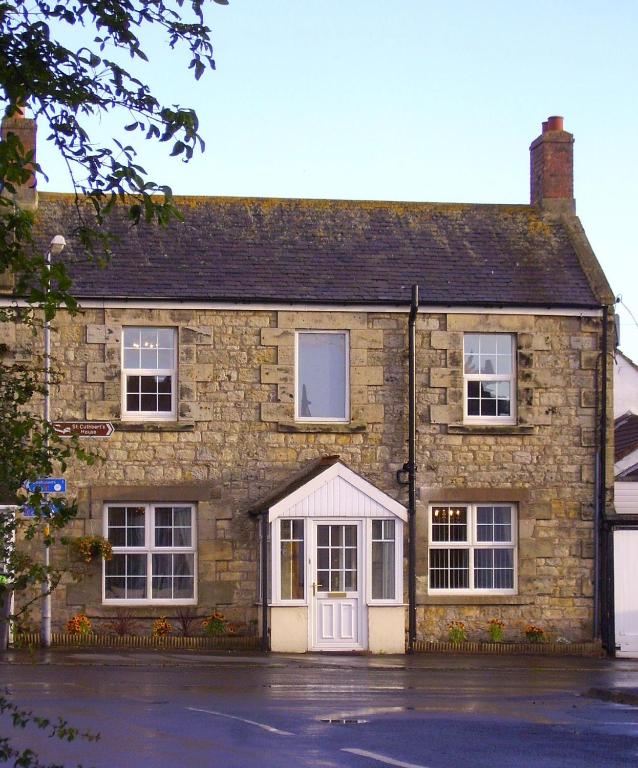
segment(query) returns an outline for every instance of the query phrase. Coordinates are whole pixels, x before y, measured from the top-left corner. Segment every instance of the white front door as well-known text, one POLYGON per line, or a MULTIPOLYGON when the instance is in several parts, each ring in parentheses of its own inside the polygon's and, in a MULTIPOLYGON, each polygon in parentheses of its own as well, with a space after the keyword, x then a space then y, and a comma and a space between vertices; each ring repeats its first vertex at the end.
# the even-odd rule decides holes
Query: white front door
POLYGON ((363 527, 361 521, 351 522, 321 522, 315 521, 313 525, 313 556, 310 560, 312 612, 312 647, 316 650, 357 650, 365 647, 365 604, 363 588, 363 574, 362 551, 363 527))
POLYGON ((636 588, 638 581, 638 530, 615 530, 613 534, 614 560, 614 589, 615 635, 616 655, 625 657, 638 658, 638 592, 636 588))

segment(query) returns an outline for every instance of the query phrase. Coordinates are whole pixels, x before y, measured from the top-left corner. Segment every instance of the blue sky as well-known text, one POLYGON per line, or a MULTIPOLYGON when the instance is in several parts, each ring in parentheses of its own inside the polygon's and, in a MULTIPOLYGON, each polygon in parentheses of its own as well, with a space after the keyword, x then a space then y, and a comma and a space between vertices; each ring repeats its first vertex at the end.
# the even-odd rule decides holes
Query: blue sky
MULTIPOLYGON (((167 157, 164 148, 144 147, 139 158, 153 179, 171 184, 175 193, 473 202, 526 203, 529 199, 529 143, 539 134, 541 122, 553 113, 565 116, 565 128, 575 135, 575 192, 578 213, 616 294, 638 318, 638 259, 635 222, 638 199, 638 103, 636 83, 638 68, 638 4, 633 0, 537 0, 533 3, 459 0, 231 0, 227 7, 211 4, 207 21, 213 32, 217 70, 196 83, 183 70, 183 56, 162 53, 141 71, 168 102, 195 107, 200 117, 207 151, 187 165, 167 157)), ((638 362, 638 326, 621 304, 621 348, 638 362)), ((52 180, 39 188, 62 191, 70 187, 52 152, 43 147, 38 156, 52 180)), ((106 119, 97 130, 112 134, 114 125, 106 119)), ((157 40, 150 42, 150 53, 160 49, 157 40)))

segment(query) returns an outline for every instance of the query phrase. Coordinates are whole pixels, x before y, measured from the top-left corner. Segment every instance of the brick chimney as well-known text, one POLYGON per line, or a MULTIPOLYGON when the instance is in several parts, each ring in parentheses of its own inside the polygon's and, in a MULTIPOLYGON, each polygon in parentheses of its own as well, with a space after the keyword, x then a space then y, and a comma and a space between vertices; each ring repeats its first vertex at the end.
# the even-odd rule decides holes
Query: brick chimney
POLYGON ((553 213, 575 213, 575 202, 573 194, 573 135, 563 129, 563 116, 550 116, 542 125, 542 134, 530 144, 530 183, 531 187, 530 200, 531 204, 553 213))
MULTIPOLYGON (((35 165, 36 137, 36 120, 24 116, 24 109, 20 108, 10 117, 3 117, 0 129, 1 140, 6 141, 8 134, 15 134, 21 143, 25 153, 33 151, 33 161, 35 165)), ((36 173, 32 173, 28 180, 21 184, 16 184, 16 202, 20 207, 29 209, 37 207, 36 173)))

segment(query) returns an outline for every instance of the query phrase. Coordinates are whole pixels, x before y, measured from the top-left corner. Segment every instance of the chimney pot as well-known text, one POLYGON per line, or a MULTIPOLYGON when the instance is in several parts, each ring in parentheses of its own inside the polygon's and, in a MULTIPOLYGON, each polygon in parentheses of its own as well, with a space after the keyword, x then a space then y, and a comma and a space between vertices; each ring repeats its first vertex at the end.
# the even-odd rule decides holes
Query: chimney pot
POLYGON ((543 132, 550 131, 562 131, 565 129, 563 128, 564 118, 561 116, 550 116, 545 123, 543 123, 544 128, 543 132))

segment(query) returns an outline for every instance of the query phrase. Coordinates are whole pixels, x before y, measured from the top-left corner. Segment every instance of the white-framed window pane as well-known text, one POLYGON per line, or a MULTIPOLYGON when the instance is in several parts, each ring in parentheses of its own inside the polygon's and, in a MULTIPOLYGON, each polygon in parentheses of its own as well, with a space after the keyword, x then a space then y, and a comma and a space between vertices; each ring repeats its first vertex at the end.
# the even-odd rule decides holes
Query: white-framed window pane
POLYGON ((305 582, 305 559, 304 524, 303 520, 282 520, 280 522, 280 587, 282 600, 300 600, 304 598, 305 582))
POLYGON ((391 520, 373 520, 372 525, 372 588, 371 595, 373 599, 395 599, 395 522, 391 520))
POLYGON ((145 547, 145 512, 144 507, 109 507, 107 513, 107 538, 113 547, 145 547))
POLYGON ((512 589, 514 584, 513 553, 511 549, 476 549, 475 554, 474 573, 475 589, 512 589))
POLYGON ((430 587, 434 589, 466 589, 469 585, 469 549, 430 549, 429 567, 430 587))
POLYGON ((346 390, 347 372, 347 333, 309 333, 299 332, 297 340, 298 345, 297 356, 297 416, 302 419, 326 419, 345 420, 347 416, 347 394, 346 390))
POLYGON ((146 554, 114 554, 111 560, 105 562, 105 596, 120 599, 145 599, 147 594, 147 581, 146 577, 147 559, 146 554))
POLYGON ((173 328, 132 328, 128 327, 123 329, 123 354, 122 358, 124 387, 123 394, 124 414, 138 414, 146 417, 155 414, 165 418, 171 415, 175 410, 174 395, 176 367, 175 344, 176 334, 173 328))
POLYGON ((171 554, 153 554, 152 558, 153 580, 153 599, 179 599, 192 598, 194 594, 194 555, 186 553, 173 553, 171 554))
POLYGON ((104 590, 105 600, 137 601, 150 602, 157 601, 194 600, 195 594, 194 512, 192 507, 184 505, 145 505, 112 505, 106 507, 106 523, 107 535, 114 548, 113 558, 104 565, 104 590))
POLYGON ((469 333, 464 335, 464 348, 465 408, 466 416, 472 419, 501 420, 509 422, 514 414, 513 400, 515 391, 514 380, 513 336, 509 334, 487 334, 469 333))
POLYGON ((453 507, 445 506, 437 506, 432 511, 432 541, 437 542, 464 542, 468 540, 468 515, 466 507, 457 506, 453 507))
POLYGON ((430 509, 429 588, 433 590, 484 590, 512 592, 515 588, 515 529, 516 515, 514 506, 505 504, 452 505, 433 505, 430 509), (458 510, 466 513, 459 516, 458 528, 465 522, 464 538, 458 538, 462 534, 454 533, 458 510))
POLYGON ((327 524, 317 525, 317 588, 319 592, 338 591, 357 591, 358 568, 357 525, 327 524))

